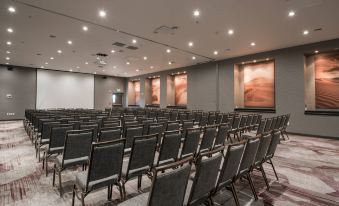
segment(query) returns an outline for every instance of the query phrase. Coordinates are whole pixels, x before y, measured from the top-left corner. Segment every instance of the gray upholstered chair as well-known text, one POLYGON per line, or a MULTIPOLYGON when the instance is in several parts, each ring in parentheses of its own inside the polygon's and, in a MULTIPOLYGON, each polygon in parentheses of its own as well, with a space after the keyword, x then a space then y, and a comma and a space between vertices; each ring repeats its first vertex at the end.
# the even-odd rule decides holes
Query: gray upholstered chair
POLYGON ((91 150, 90 158, 89 163, 88 170, 76 174, 75 183, 73 188, 72 205, 74 205, 75 196, 81 200, 82 205, 85 205, 84 198, 92 191, 100 189, 106 187, 108 188, 108 200, 111 200, 113 187, 114 185, 118 187, 120 192, 121 199, 123 199, 122 185, 120 181, 121 177, 121 170, 123 162, 124 148, 125 139, 119 139, 121 140, 110 141, 98 143, 93 143, 91 150))
POLYGON ((55 184, 55 176, 58 172, 59 180, 59 188, 60 196, 62 196, 63 191, 62 186, 61 173, 66 169, 71 167, 84 165, 88 164, 91 147, 93 139, 93 132, 92 128, 87 130, 78 130, 68 131, 66 134, 66 138, 64 147, 63 154, 56 157, 55 160, 53 175, 53 187, 55 184))
POLYGON ((120 139, 122 134, 122 128, 120 127, 114 127, 110 128, 106 127, 108 128, 101 128, 99 132, 98 141, 99 142, 109 141, 116 140, 120 139))
POLYGON ((272 118, 267 118, 266 121, 265 126, 263 132, 265 134, 270 133, 271 132, 270 128, 273 120, 272 118))
POLYGON ((215 194, 220 190, 224 188, 228 188, 229 186, 236 204, 238 206, 240 206, 236 191, 234 185, 242 157, 245 147, 245 141, 243 141, 238 143, 232 144, 228 146, 224 160, 222 164, 221 169, 217 183, 216 188, 211 195, 211 197, 215 194))
POLYGON ((173 109, 170 113, 170 117, 169 120, 172 121, 177 121, 178 115, 178 111, 174 110, 173 109))
POLYGON ((257 153, 255 159, 253 166, 254 165, 253 169, 257 169, 261 172, 265 182, 267 189, 269 189, 269 185, 263 166, 264 161, 265 163, 265 158, 272 138, 272 134, 265 134, 267 135, 260 136, 260 141, 257 153))
POLYGON ((179 121, 169 121, 171 122, 167 122, 166 127, 166 131, 170 131, 179 130, 180 128, 180 126, 179 121))
POLYGON ((257 128, 256 135, 260 135, 264 133, 264 130, 266 123, 267 120, 266 119, 262 119, 261 121, 260 119, 260 122, 257 128))
POLYGON ((125 131, 123 135, 126 140, 125 148, 126 152, 129 152, 135 137, 138 136, 142 136, 143 132, 143 126, 141 125, 137 125, 135 126, 130 126, 125 128, 125 131))
POLYGON ((97 141, 98 140, 99 124, 97 123, 88 123, 90 124, 85 123, 81 123, 80 126, 80 130, 92 129, 93 131, 93 141, 97 141))
POLYGON ((248 117, 248 115, 245 115, 241 116, 241 117, 237 131, 237 134, 238 138, 241 138, 242 134, 246 131, 246 124, 248 117))
POLYGON ((182 122, 182 126, 181 130, 182 128, 182 133, 183 137, 185 137, 187 129, 195 127, 194 126, 194 121, 192 120, 187 120, 182 122))
POLYGON ((142 176, 148 174, 153 166, 157 143, 157 134, 152 135, 147 135, 136 137, 134 137, 132 144, 131 153, 127 162, 123 164, 123 168, 122 172, 123 176, 122 178, 123 192, 126 198, 125 183, 128 181, 138 176, 138 191, 141 188, 142 176))
POLYGON ((152 123, 154 124, 149 124, 148 127, 147 131, 149 132, 147 133, 148 135, 153 134, 158 134, 158 145, 160 145, 161 139, 163 135, 165 128, 164 130, 164 125, 160 123, 152 123))
POLYGON ((196 163, 196 170, 194 178, 192 184, 189 183, 191 182, 189 179, 188 189, 186 190, 190 191, 188 200, 186 204, 190 206, 199 205, 207 201, 212 205, 213 203, 211 199, 211 194, 214 190, 216 186, 218 176, 221 162, 222 162, 223 154, 224 147, 219 147, 218 149, 210 151, 205 153, 201 153, 198 157, 196 163))
POLYGON ((118 206, 178 206, 182 206, 184 201, 188 179, 190 174, 191 168, 192 157, 189 157, 180 161, 166 165, 158 167, 153 169, 153 173, 152 184, 150 192, 144 193, 119 204, 118 206), (166 170, 167 172, 162 173, 166 170))
POLYGON ((55 154, 59 154, 63 152, 66 135, 67 132, 74 129, 74 125, 72 124, 59 124, 57 125, 52 125, 51 127, 50 140, 46 147, 42 148, 43 150, 43 163, 42 168, 46 167, 45 168, 46 176, 48 176, 48 160, 50 156, 55 154))
POLYGON ((186 136, 184 137, 184 141, 182 149, 180 153, 180 159, 190 156, 194 156, 196 155, 200 140, 200 135, 201 133, 200 128, 193 128, 191 129, 187 129, 186 136))
POLYGON ((282 128, 281 131, 282 136, 284 140, 286 140, 285 136, 285 134, 288 140, 289 138, 287 131, 287 128, 289 124, 290 116, 290 114, 287 114, 285 118, 285 120, 282 128))
POLYGON ((252 118, 250 126, 249 131, 253 131, 251 130, 255 129, 255 126, 257 122, 259 115, 258 114, 254 114, 252 118))
POLYGON ((272 167, 277 180, 279 180, 279 179, 274 166, 272 161, 272 157, 273 158, 278 144, 280 140, 281 131, 275 131, 273 134, 271 141, 266 154, 265 157, 265 161, 271 165, 272 167))
POLYGON ((209 113, 208 118, 207 126, 208 125, 214 125, 216 121, 216 113, 209 113))
POLYGON ((44 122, 42 126, 42 131, 41 136, 36 142, 36 156, 38 156, 38 159, 40 163, 40 152, 41 148, 43 145, 47 145, 49 143, 50 139, 51 127, 56 125, 60 125, 60 122, 58 121, 53 121, 49 122, 44 122))
POLYGON ((250 131, 251 125, 252 120, 254 115, 252 114, 251 114, 247 116, 247 120, 245 124, 244 131, 245 132, 246 132, 250 131))
POLYGON ((217 131, 217 126, 215 125, 211 126, 206 126, 203 131, 203 134, 201 142, 199 147, 199 151, 197 152, 204 152, 212 149, 213 148, 213 144, 216 137, 217 131))
POLYGON ((208 114, 202 114, 200 118, 199 126, 202 127, 206 126, 208 123, 208 114))
POLYGON ((216 136, 213 146, 213 148, 218 148, 216 147, 224 146, 225 144, 225 142, 228 137, 228 133, 230 129, 230 125, 227 123, 223 123, 218 126, 218 130, 216 136))
POLYGON ((239 126, 240 122, 240 117, 238 116, 236 116, 232 119, 231 128, 229 132, 229 137, 230 139, 231 137, 230 135, 233 134, 234 141, 237 136, 238 140, 239 141, 240 141, 240 137, 238 135, 239 126))
POLYGON ((77 120, 70 120, 69 122, 68 120, 68 124, 73 124, 74 125, 74 129, 76 130, 80 130, 80 126, 81 122, 77 120))
POLYGON ((237 174, 237 179, 244 178, 246 178, 248 181, 254 197, 256 201, 257 199, 258 201, 258 197, 255 190, 251 177, 250 173, 252 170, 256 155, 256 153, 257 153, 260 141, 259 137, 255 137, 253 138, 249 138, 247 139, 245 148, 244 152, 240 165, 239 170, 237 174))
POLYGON ((118 127, 120 126, 120 121, 103 121, 102 123, 102 127, 104 128, 108 128, 107 127, 109 128, 118 127))
POLYGON ((165 133, 162 139, 159 153, 158 157, 156 160, 155 166, 157 166, 169 163, 174 162, 176 161, 178 157, 181 144, 181 140, 182 134, 178 131, 171 131, 169 132, 165 132, 165 133))

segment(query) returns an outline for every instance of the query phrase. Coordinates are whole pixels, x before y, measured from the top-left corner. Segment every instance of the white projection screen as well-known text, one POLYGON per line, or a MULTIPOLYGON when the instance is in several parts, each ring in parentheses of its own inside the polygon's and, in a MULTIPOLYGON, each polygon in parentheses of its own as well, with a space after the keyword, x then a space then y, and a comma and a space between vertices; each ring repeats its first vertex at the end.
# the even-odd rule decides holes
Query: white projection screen
POLYGON ((37 70, 37 95, 36 108, 39 109, 66 108, 84 108, 93 109, 94 105, 94 76, 89 74, 85 74, 66 72, 43 70, 37 70))

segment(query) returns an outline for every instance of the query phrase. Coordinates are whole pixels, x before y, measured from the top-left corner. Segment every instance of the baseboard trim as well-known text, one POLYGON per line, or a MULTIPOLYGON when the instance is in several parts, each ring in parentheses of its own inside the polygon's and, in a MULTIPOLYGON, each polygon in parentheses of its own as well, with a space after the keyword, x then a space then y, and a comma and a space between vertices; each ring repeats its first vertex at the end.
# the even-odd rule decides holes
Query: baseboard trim
POLYGON ((23 119, 0 119, 0 122, 9 121, 14 121, 25 120, 23 119))
POLYGON ((292 132, 288 132, 288 134, 296 135, 305 136, 313 137, 318 138, 328 139, 339 140, 339 137, 328 136, 318 135, 310 134, 302 133, 292 132))

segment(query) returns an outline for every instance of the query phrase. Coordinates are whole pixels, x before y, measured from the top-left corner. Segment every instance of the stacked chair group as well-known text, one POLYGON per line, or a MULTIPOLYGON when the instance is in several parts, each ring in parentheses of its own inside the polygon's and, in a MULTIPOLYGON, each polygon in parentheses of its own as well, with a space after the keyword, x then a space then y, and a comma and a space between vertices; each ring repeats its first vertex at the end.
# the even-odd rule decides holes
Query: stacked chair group
POLYGON ((272 160, 280 138, 285 139, 289 115, 263 119, 261 114, 252 114, 242 115, 234 113, 205 112, 198 110, 141 109, 117 108, 109 111, 83 110, 26 110, 25 128, 36 149, 36 154, 46 172, 46 177, 51 169, 48 163, 53 162, 53 187, 55 183, 55 179, 58 175, 60 196, 63 196, 62 177, 62 172, 68 169, 81 168, 75 175, 72 204, 76 197, 81 200, 82 205, 86 204, 84 198, 92 191, 104 188, 108 189, 108 200, 112 199, 113 186, 117 187, 120 193, 121 201, 120 205, 160 205, 165 206, 209 204, 213 205, 213 198, 221 189, 225 188, 231 191, 237 205, 240 205, 234 183, 240 179, 246 179, 253 193, 254 199, 258 199, 251 177, 252 170, 260 171, 268 189, 269 183, 262 164, 268 163, 272 165, 276 178, 278 179, 272 160), (131 180, 137 179, 137 188, 141 191, 142 177, 152 178, 151 190, 129 199, 124 185, 131 180))

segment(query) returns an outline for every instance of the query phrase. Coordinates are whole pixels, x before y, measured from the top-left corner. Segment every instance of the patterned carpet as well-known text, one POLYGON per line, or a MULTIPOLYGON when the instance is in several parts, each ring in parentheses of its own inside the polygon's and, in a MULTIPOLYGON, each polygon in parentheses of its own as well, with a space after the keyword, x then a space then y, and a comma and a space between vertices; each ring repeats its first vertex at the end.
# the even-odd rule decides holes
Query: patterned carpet
MULTIPOLYGON (((322 139, 290 135, 291 140, 284 142, 278 146, 276 155, 273 160, 279 176, 279 182, 275 180, 272 169, 269 164, 264 166, 270 180, 271 188, 268 192, 266 189, 262 177, 256 172, 252 175, 256 189, 259 194, 259 201, 254 201, 247 182, 240 182, 236 184, 241 205, 249 205, 253 206, 262 205, 277 205, 286 206, 299 205, 324 206, 339 205, 339 141, 334 140, 322 139)), ((35 151, 33 146, 26 134, 21 121, 12 121, 10 122, 0 122, 0 205, 71 205, 71 191, 74 175, 77 171, 66 171, 63 177, 64 187, 66 192, 62 198, 59 197, 57 187, 52 187, 52 173, 47 178, 40 164, 35 157, 35 151)), ((101 190, 89 194, 85 199, 86 205, 117 205, 119 202, 119 193, 116 187, 113 192, 113 202, 106 202, 107 190, 101 190)), ((213 199, 221 205, 235 205, 230 192, 226 191, 222 191, 213 199)), ((136 187, 136 181, 132 181, 126 184, 126 190, 129 198, 138 194, 136 187)), ((144 177, 142 187, 144 191, 149 191, 151 181, 144 177)), ((76 205, 80 205, 80 201, 76 201, 76 205)))

